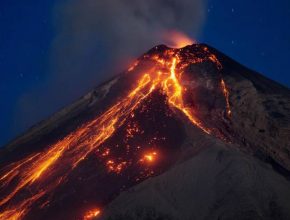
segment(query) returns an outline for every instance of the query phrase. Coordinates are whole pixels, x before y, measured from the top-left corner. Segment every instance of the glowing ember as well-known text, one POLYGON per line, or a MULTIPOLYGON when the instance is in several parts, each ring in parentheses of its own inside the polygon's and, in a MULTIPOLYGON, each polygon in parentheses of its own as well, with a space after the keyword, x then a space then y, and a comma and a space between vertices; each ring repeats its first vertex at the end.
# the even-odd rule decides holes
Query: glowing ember
POLYGON ((139 161, 144 162, 150 162, 148 163, 154 162, 157 158, 157 152, 153 152, 145 154, 141 160, 139 161))
POLYGON ((145 158, 146 160, 151 162, 152 160, 153 162, 154 157, 153 159, 153 155, 145 155, 145 158))
MULTIPOLYGON (((84 124, 61 140, 56 143, 49 146, 39 153, 34 155, 29 156, 20 161, 3 168, 0 173, 1 173, 0 183, 2 196, 0 200, 0 219, 22 219, 30 210, 33 204, 38 204, 41 208, 41 202, 37 203, 45 196, 49 197, 55 190, 60 185, 66 181, 69 175, 87 156, 93 152, 97 152, 98 148, 114 134, 116 130, 126 123, 128 119, 135 117, 134 112, 142 102, 154 92, 161 92, 166 97, 168 106, 176 112, 185 116, 189 122, 199 128, 206 133, 221 137, 215 130, 206 126, 199 118, 192 106, 186 103, 184 99, 186 89, 181 82, 181 77, 188 66, 195 63, 210 62, 216 65, 219 70, 221 66, 217 58, 206 49, 204 49, 204 57, 198 57, 192 54, 183 59, 181 55, 181 49, 168 49, 163 54, 146 55, 150 62, 154 63, 153 67, 147 72, 141 74, 136 82, 132 82, 133 87, 126 95, 96 118, 89 122, 84 124)), ((100 152, 99 159, 107 169, 108 173, 114 173, 119 174, 125 170, 129 164, 133 166, 132 162, 127 161, 122 158, 114 158, 111 156, 112 148, 107 147, 100 152)), ((132 124, 127 129, 124 139, 129 139, 142 132, 137 124, 132 124)), ((181 47, 193 42, 179 33, 174 33, 176 36, 175 46, 181 47)), ((229 92, 223 80, 221 82, 222 91, 225 97, 227 106, 226 105, 228 116, 231 112, 229 102, 229 92)), ((151 163, 157 160, 157 151, 144 154, 142 161, 151 163)), ((84 219, 89 219, 99 215, 100 211, 97 209, 89 212, 84 219)), ((137 61, 129 71, 132 71, 138 65, 137 61)), ((149 174, 141 174, 144 176, 152 175, 155 171, 150 171, 149 174)), ((129 152, 130 148, 128 145, 127 149, 129 152)), ((136 149, 141 148, 136 145, 136 149)))
POLYGON ((117 174, 118 174, 123 170, 127 163, 126 161, 120 162, 121 163, 116 163, 112 160, 108 160, 107 163, 107 168, 109 172, 113 172, 117 174))
POLYGON ((95 218, 100 215, 101 212, 100 209, 95 209, 88 211, 84 217, 83 219, 86 220, 90 220, 95 218))

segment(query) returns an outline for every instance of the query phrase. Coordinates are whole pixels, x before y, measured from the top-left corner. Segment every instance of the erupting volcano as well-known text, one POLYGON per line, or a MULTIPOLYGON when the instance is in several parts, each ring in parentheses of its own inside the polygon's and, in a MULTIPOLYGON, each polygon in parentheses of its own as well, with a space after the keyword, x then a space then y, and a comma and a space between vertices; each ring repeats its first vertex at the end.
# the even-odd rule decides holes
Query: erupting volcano
MULTIPOLYGON (((195 219, 189 210, 179 207, 181 199, 174 195, 176 201, 172 202, 172 195, 165 190, 163 197, 168 199, 167 203, 177 205, 173 215, 172 209, 164 205, 156 212, 156 204, 139 195, 133 195, 134 199, 139 198, 139 216, 131 210, 138 210, 131 201, 126 192, 144 180, 145 193, 154 184, 149 182, 172 176, 171 180, 177 178, 175 168, 195 160, 211 149, 210 155, 218 154, 218 162, 234 155, 239 163, 245 161, 261 173, 268 171, 271 180, 263 176, 257 182, 262 182, 272 190, 273 198, 266 193, 262 196, 256 191, 260 199, 275 205, 273 213, 283 217, 290 216, 289 210, 279 203, 290 202, 289 178, 290 162, 289 130, 290 94, 289 90, 243 67, 217 51, 205 45, 194 44, 180 48, 170 48, 164 45, 156 46, 138 59, 128 70, 100 86, 70 106, 32 128, 25 134, 9 144, 1 153, 0 190, 0 219, 156 219, 160 213, 165 219, 195 219), (273 165, 266 169, 262 163, 273 165), (279 190, 274 186, 279 181, 279 190), (125 200, 126 207, 121 207, 125 200), (278 197, 283 193, 283 198, 278 197)), ((203 183, 204 172, 213 177, 222 173, 210 170, 216 166, 209 159, 199 162, 214 165, 208 170, 192 171, 192 176, 203 183)), ((238 195, 233 199, 238 204, 247 204, 248 200, 238 195)), ((215 214, 214 205, 208 205, 208 218, 215 214)), ((229 185, 223 189, 225 194, 233 187, 229 185)), ((223 210, 213 198, 211 203, 216 203, 217 209, 223 210)), ((253 213, 247 214, 253 216, 259 212, 253 207, 253 213)), ((221 176, 220 181, 225 183, 225 177, 221 176)), ((187 181, 181 183, 187 189, 187 181)), ((226 209, 232 210, 230 206, 224 205, 226 209)), ((198 192, 192 199, 199 198, 198 192)), ((229 167, 226 162, 223 167, 229 167)))

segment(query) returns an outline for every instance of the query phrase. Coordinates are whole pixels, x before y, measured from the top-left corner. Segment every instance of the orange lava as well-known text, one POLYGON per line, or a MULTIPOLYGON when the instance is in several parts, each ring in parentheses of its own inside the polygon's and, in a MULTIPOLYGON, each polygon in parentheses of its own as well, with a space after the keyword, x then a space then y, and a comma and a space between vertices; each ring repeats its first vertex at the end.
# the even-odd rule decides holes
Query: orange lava
POLYGON ((85 214, 85 215, 83 219, 84 220, 89 220, 94 219, 98 216, 99 216, 101 212, 100 209, 94 209, 89 211, 85 214))
POLYGON ((106 164, 107 168, 109 172, 114 172, 118 174, 121 173, 122 170, 126 167, 127 163, 126 161, 120 162, 121 163, 116 163, 112 160, 108 160, 106 164))
POLYGON ((229 93, 228 88, 227 88, 224 80, 222 78, 221 83, 222 91, 223 91, 226 101, 227 114, 230 118, 231 114, 231 111, 229 99, 229 93))
MULTIPOLYGON (((29 156, 21 161, 15 163, 3 168, 0 172, 0 192, 5 195, 0 199, 0 219, 10 220, 15 219, 22 219, 29 211, 34 203, 41 200, 44 196, 52 194, 59 185, 66 181, 68 175, 73 170, 91 153, 112 136, 117 129, 120 128, 133 113, 139 105, 145 99, 156 90, 161 91, 167 96, 168 105, 174 110, 184 115, 191 123, 199 128, 207 134, 213 133, 212 129, 205 126, 198 118, 193 109, 184 102, 184 95, 185 89, 180 81, 183 71, 189 64, 194 63, 203 62, 204 60, 200 58, 192 58, 191 62, 184 63, 178 54, 179 50, 171 49, 161 56, 155 55, 150 58, 155 64, 153 68, 148 72, 141 74, 137 82, 132 83, 136 86, 130 90, 126 96, 121 99, 93 120, 84 124, 61 140, 37 154, 29 156)), ((109 172, 121 173, 127 167, 127 161, 116 162, 113 157, 105 161, 105 165, 109 172)), ((227 104, 227 113, 231 114, 229 103, 229 93, 223 80, 221 83, 227 104)), ((157 152, 152 152, 144 155, 143 159, 149 162, 155 161, 157 156, 157 152)), ((90 219, 100 214, 100 210, 96 209, 88 213, 84 219, 90 219)), ((177 47, 192 43, 184 38, 180 37, 176 43, 177 47)), ((220 65, 218 61, 214 55, 210 54, 206 59, 216 65, 220 65)), ((127 130, 127 137, 134 135, 139 127, 132 127, 127 130)), ((102 157, 108 157, 110 154, 110 149, 106 149, 103 153, 102 157)), ((139 64, 137 63, 129 70, 131 71, 139 64)))
POLYGON ((154 162, 157 158, 157 152, 155 151, 153 152, 152 152, 144 154, 143 158, 139 161, 141 162, 146 162, 150 163, 154 162))

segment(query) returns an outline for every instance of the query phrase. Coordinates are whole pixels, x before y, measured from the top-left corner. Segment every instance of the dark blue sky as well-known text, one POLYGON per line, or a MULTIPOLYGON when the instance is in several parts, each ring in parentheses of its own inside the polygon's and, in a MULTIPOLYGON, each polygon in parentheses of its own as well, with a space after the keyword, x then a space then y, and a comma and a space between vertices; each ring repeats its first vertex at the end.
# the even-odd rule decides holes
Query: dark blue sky
POLYGON ((200 40, 211 45, 230 56, 241 63, 263 74, 268 77, 289 87, 290 85, 290 56, 290 0, 242 0, 238 1, 222 0, 208 0, 208 12, 207 21, 202 35, 200 40))
MULTIPOLYGON (((290 67, 289 63, 290 45, 290 0, 284 0, 275 1, 271 0, 245 0, 241 1, 219 0, 208 0, 207 15, 207 19, 203 30, 198 40, 207 43, 232 57, 241 63, 289 87, 290 85, 290 67)), ((0 101, 1 105, 0 112, 0 145, 4 144, 17 135, 19 131, 15 117, 15 111, 18 105, 19 100, 23 94, 42 86, 48 77, 49 71, 49 55, 52 42, 56 34, 53 23, 53 11, 55 4, 60 1, 52 0, 33 1, 31 0, 22 1, 16 0, 2 0, 0 4, 0 69, 1 73, 0 84, 0 101)))
POLYGON ((9 140, 17 135, 13 127, 16 122, 14 120, 14 112, 20 97, 24 93, 36 87, 41 85, 47 74, 48 57, 50 45, 54 36, 51 16, 55 0, 49 0, 37 1, 29 0, 25 1, 13 0, 4 0, 0 2, 0 75, 0 100, 1 104, 0 113, 0 145, 4 144, 9 140))

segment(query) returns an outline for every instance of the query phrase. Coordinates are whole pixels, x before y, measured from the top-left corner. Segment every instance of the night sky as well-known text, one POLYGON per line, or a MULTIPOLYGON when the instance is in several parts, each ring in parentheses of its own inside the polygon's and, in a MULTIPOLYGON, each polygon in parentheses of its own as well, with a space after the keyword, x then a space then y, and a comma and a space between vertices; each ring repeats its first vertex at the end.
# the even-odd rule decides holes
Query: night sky
MULTIPOLYGON (((290 49, 290 0, 284 0, 275 1, 271 0, 245 0, 241 1, 219 0, 208 0, 206 21, 203 29, 197 40, 209 44, 250 68, 257 71, 274 80, 290 87, 290 70, 289 59, 290 49)), ((23 131, 17 127, 17 122, 15 116, 19 100, 22 95, 43 86, 49 76, 49 65, 50 50, 56 33, 55 24, 55 20, 53 15, 55 4, 61 1, 49 0, 36 1, 28 0, 24 1, 14 0, 4 0, 0 2, 0 69, 1 73, 0 84, 0 99, 1 103, 0 118, 0 145, 3 145, 23 131)))

